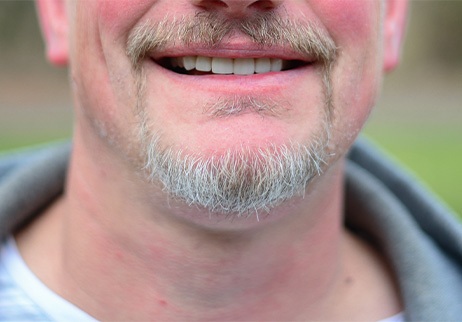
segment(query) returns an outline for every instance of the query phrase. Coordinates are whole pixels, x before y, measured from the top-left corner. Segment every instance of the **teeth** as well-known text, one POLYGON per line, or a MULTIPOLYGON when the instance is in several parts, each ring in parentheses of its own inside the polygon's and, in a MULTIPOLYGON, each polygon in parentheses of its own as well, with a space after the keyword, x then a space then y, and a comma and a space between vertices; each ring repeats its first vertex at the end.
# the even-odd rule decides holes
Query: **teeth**
POLYGON ((271 60, 268 58, 258 58, 260 59, 256 59, 255 68, 255 72, 258 73, 266 73, 271 71, 271 60))
POLYGON ((175 58, 171 60, 173 61, 171 62, 175 62, 174 65, 175 63, 178 67, 183 68, 184 68, 184 59, 182 58, 175 58))
POLYGON ((192 70, 196 68, 196 57, 190 56, 188 56, 183 58, 183 65, 186 70, 192 70))
POLYGON ((255 60, 251 58, 241 58, 239 59, 234 59, 234 74, 239 75, 249 75, 254 74, 255 70, 255 60))
POLYGON ((196 60, 196 70, 206 72, 210 72, 212 69, 212 59, 208 57, 199 56, 196 60))
POLYGON ((275 72, 283 70, 282 69, 283 65, 283 61, 280 59, 271 59, 271 71, 275 72))
POLYGON ((232 74, 234 69, 233 65, 233 59, 225 58, 213 58, 212 61, 212 72, 216 74, 232 74))
POLYGON ((196 69, 198 71, 207 72, 211 72, 215 74, 251 75, 255 73, 279 72, 283 70, 285 61, 281 59, 259 58, 255 59, 251 58, 238 58, 234 59, 217 57, 213 58, 201 56, 186 56, 172 59, 172 66, 175 67, 179 66, 189 71, 196 69))

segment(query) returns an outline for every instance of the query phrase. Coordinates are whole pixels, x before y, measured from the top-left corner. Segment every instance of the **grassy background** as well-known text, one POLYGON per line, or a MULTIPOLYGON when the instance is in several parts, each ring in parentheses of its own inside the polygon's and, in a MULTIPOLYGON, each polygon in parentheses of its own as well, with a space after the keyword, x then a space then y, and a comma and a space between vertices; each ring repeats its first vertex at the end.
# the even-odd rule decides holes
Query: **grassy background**
MULTIPOLYGON (((457 213, 462 214, 462 199, 459 184, 462 180, 462 42, 459 35, 462 31, 462 1, 417 1, 412 1, 412 16, 401 68, 385 79, 383 94, 365 129, 365 133, 387 151, 394 158, 408 168, 453 208, 457 213)), ((72 112, 66 71, 52 68, 46 63, 32 1, 0 1, 0 151, 70 137, 72 124, 72 112)))
POLYGON ((462 131, 458 129, 439 127, 419 127, 414 126, 397 128, 391 132, 388 127, 379 128, 367 127, 366 132, 367 136, 379 143, 382 148, 386 150, 389 155, 404 166, 423 182, 428 188, 437 194, 458 214, 462 214, 462 200, 460 186, 462 175, 460 170, 462 163, 462 131))

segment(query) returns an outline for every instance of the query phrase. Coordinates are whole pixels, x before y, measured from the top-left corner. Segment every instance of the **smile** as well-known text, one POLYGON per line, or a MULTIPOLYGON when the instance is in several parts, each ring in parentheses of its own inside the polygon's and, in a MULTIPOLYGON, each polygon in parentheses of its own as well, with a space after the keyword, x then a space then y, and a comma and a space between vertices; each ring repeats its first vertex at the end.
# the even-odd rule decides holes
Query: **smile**
POLYGON ((188 75, 238 75, 247 76, 245 75, 261 74, 273 72, 279 72, 289 70, 308 65, 310 63, 299 60, 287 60, 276 58, 270 58, 266 57, 258 58, 234 58, 218 57, 196 56, 186 56, 182 57, 163 58, 157 62, 159 65, 176 73, 188 75))

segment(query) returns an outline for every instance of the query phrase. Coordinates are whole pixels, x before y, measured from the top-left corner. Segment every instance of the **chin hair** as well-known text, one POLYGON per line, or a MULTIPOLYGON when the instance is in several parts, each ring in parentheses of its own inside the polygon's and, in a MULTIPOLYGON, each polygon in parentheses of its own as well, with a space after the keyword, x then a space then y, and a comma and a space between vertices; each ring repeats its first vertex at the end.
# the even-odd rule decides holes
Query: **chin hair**
POLYGON ((310 145, 292 144, 252 148, 241 147, 234 149, 229 149, 216 155, 206 156, 199 154, 189 154, 181 150, 176 150, 171 147, 167 148, 160 148, 161 137, 154 134, 150 140, 144 140, 144 162, 143 171, 148 180, 154 184, 162 184, 163 188, 170 196, 191 206, 203 207, 212 213, 216 213, 240 216, 254 213, 267 212, 286 201, 296 196, 303 196, 311 180, 316 176, 321 174, 328 156, 327 149, 328 135, 311 140, 310 145))

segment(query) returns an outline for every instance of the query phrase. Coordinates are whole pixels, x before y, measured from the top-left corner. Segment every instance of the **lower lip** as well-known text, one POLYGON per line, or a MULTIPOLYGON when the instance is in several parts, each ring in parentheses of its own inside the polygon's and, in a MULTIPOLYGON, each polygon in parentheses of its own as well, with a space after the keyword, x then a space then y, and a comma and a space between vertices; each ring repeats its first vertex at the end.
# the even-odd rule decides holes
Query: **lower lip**
POLYGON ((301 79, 309 74, 313 74, 316 65, 311 64, 293 69, 279 72, 273 72, 249 75, 222 75, 216 74, 196 75, 186 75, 173 72, 163 67, 152 61, 150 61, 148 68, 153 69, 156 73, 168 78, 179 86, 186 86, 193 90, 209 90, 225 92, 241 92, 246 91, 254 93, 256 90, 261 91, 266 91, 270 92, 274 90, 281 90, 281 87, 289 86, 293 86, 301 81, 301 79))

